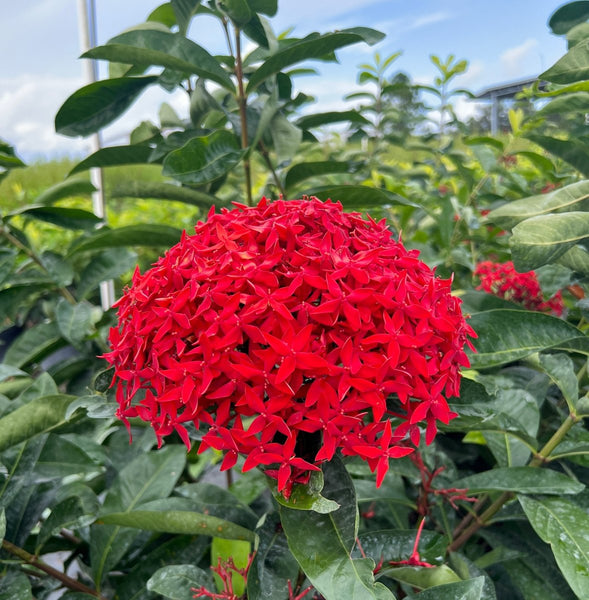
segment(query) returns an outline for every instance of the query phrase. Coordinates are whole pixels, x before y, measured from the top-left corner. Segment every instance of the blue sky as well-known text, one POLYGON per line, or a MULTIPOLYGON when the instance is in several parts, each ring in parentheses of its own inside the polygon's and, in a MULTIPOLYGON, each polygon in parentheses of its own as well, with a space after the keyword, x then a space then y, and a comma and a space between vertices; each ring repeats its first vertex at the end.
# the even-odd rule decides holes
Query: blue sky
MULTIPOLYGON (((450 52, 469 61, 469 70, 456 81, 456 85, 477 91, 494 84, 536 75, 556 61, 565 51, 565 40, 550 34, 547 19, 563 2, 550 0, 387 0, 279 0, 279 12, 272 22, 277 33, 293 26, 300 37, 312 31, 324 32, 361 25, 375 28, 386 33, 386 38, 376 46, 356 45, 339 51, 340 64, 315 63, 321 74, 298 79, 297 88, 318 97, 313 111, 335 110, 345 108, 343 96, 359 88, 356 81, 357 65, 370 60, 376 49, 383 55, 399 50, 404 52, 395 65, 420 83, 431 83, 435 70, 428 57, 433 53, 445 58, 450 52)), ((28 160, 69 155, 81 156, 88 152, 88 141, 55 135, 52 120, 62 102, 83 83, 78 39, 77 4, 76 0, 21 0, 3 3, 0 24, 0 54, 3 58, 0 74, 0 137, 14 144, 19 154, 28 160)), ((126 28, 143 21, 157 4, 141 0, 96 0, 98 43, 102 43, 126 28)), ((187 100, 181 92, 171 95, 154 89, 142 97, 128 113, 108 128, 104 135, 107 143, 125 143, 125 135, 142 119, 156 120, 158 106, 163 100, 172 104, 182 116, 187 116, 187 100)), ((189 33, 190 37, 213 53, 225 51, 220 30, 206 17, 197 17, 189 33)), ((462 99, 457 107, 460 114, 469 115, 477 106, 462 99)))

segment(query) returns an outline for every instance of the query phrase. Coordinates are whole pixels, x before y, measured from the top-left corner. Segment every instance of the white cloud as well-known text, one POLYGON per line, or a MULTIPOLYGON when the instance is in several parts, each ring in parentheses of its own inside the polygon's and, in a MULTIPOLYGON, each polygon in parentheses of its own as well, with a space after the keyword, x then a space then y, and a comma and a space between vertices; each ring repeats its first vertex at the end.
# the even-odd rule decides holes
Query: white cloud
POLYGON ((434 13, 424 15, 416 18, 411 22, 408 25, 406 29, 413 30, 428 26, 437 23, 450 19, 452 17, 447 12, 439 11, 434 13))
POLYGON ((529 38, 519 45, 505 50, 500 56, 501 65, 507 77, 517 77, 525 75, 527 70, 529 69, 528 65, 535 51, 539 44, 538 40, 533 38, 529 38))

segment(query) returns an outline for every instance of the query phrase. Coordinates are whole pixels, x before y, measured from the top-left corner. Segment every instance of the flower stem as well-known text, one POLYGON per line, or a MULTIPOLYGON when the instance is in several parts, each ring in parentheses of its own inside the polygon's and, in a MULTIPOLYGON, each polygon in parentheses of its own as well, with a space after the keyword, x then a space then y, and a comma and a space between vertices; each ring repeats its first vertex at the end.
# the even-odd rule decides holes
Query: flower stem
MULTIPOLYGON (((238 95, 237 99, 240 117, 241 135, 241 145, 244 150, 248 148, 247 119, 246 107, 247 101, 247 97, 244 92, 242 59, 241 52, 241 34, 239 28, 235 27, 235 73, 238 85, 238 95)), ((244 158, 244 168, 246 187, 247 206, 252 206, 251 164, 249 158, 244 158)))
MULTIPOLYGON (((453 541, 448 548, 448 552, 452 552, 457 550, 463 546, 465 542, 482 527, 509 501, 516 495, 512 492, 504 492, 479 516, 474 516, 474 520, 467 528, 461 527, 462 523, 457 527, 457 531, 462 531, 453 541)), ((539 467, 545 463, 547 459, 554 450, 562 441, 568 432, 579 419, 576 414, 571 413, 565 420, 558 429, 543 447, 529 463, 528 467, 539 467)), ((462 522, 473 520, 473 516, 469 513, 462 522)))
POLYGON ((90 595, 100 600, 107 600, 98 592, 45 563, 23 549, 4 539, 1 544, 3 549, 24 561, 26 563, 42 571, 61 582, 66 587, 72 590, 90 595))

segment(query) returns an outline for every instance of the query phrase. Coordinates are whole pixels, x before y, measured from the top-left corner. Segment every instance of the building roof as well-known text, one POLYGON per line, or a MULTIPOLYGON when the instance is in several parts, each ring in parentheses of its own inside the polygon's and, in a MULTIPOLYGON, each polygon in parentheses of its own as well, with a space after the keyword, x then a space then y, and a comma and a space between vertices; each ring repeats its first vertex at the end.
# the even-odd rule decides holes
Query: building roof
POLYGON ((538 80, 538 77, 531 77, 521 80, 500 84, 487 88, 475 95, 476 100, 491 100, 495 98, 512 98, 524 88, 532 86, 535 83, 539 83, 539 89, 544 89, 546 86, 546 82, 538 80))

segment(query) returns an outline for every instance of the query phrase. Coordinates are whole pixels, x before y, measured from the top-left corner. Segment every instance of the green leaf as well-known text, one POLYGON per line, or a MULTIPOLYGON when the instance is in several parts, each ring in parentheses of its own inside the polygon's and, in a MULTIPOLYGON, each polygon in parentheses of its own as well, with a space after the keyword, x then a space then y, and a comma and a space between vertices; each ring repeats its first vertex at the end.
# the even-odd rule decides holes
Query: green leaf
POLYGON ((192 600, 194 596, 194 592, 192 588, 198 589, 203 587, 210 591, 214 590, 214 585, 210 572, 207 572, 191 564, 184 564, 182 565, 169 565, 161 568, 154 573, 147 583, 147 589, 172 600, 192 600))
POLYGON ((89 180, 74 179, 61 182, 50 187, 35 198, 35 204, 42 205, 49 205, 61 199, 71 197, 88 196, 97 190, 89 180))
POLYGON ((214 205, 219 206, 223 206, 228 203, 208 193, 184 187, 171 183, 144 181, 123 181, 116 185, 111 193, 111 197, 116 198, 150 198, 177 201, 207 209, 214 205))
POLYGON ((532 365, 538 367, 549 376, 552 382, 558 386, 561 391, 571 413, 575 413, 575 408, 579 395, 579 387, 574 364, 572 360, 568 355, 559 353, 553 354, 541 354, 537 356, 533 355, 528 359, 532 365))
POLYGON ((173 9, 179 29, 182 34, 186 33, 192 16, 197 10, 201 3, 201 0, 171 0, 170 3, 173 9))
POLYGON ((236 27, 240 28, 249 22, 252 17, 251 11, 246 0, 218 0, 217 5, 223 13, 225 13, 236 27))
POLYGON ((589 211, 589 181, 580 181, 553 191, 547 194, 542 194, 507 203, 487 214, 486 220, 491 222, 503 228, 512 228, 517 224, 527 219, 555 212, 584 211, 589 211))
POLYGON ((93 318, 94 312, 92 306, 84 301, 73 305, 63 298, 58 303, 56 309, 56 322, 63 337, 75 345, 82 341, 85 337, 91 333, 93 329, 93 318))
POLYGON ((582 22, 570 29, 567 33, 567 40, 569 49, 588 38, 589 38, 589 23, 585 22, 582 22))
MULTIPOLYGON (((177 24, 177 18, 171 2, 165 2, 153 10, 147 17, 146 22, 161 23, 169 29, 170 28, 177 24)), ((198 4, 200 0, 195 0, 198 4)))
POLYGON ((358 185, 334 185, 312 188, 306 194, 314 196, 322 200, 330 199, 341 202, 345 207, 350 209, 363 207, 368 208, 376 206, 391 206, 400 205, 418 207, 419 205, 403 197, 384 189, 358 185))
POLYGON ((553 470, 521 466, 515 467, 502 467, 468 476, 452 483, 454 487, 468 489, 468 493, 477 493, 489 491, 511 491, 519 493, 560 495, 565 494, 578 494, 585 488, 583 484, 563 474, 553 470))
POLYGON ((107 513, 100 516, 100 522, 145 530, 180 534, 205 535, 227 539, 254 541, 256 536, 252 531, 228 521, 205 514, 184 510, 155 511, 151 510, 134 510, 130 511, 107 513))
POLYGON ((460 577, 451 569, 446 565, 434 567, 415 567, 411 566, 393 567, 386 568, 379 572, 379 575, 390 577, 396 580, 422 590, 446 584, 456 583, 461 581, 460 577))
POLYGON ((555 261, 565 254, 571 248, 589 238, 589 212, 574 211, 560 214, 552 214, 539 216, 528 219, 520 223, 513 228, 513 234, 510 240, 513 260, 516 269, 521 272, 525 272, 555 261))
POLYGON ((475 136, 464 139, 465 143, 470 146, 473 145, 486 145, 490 146, 494 148, 500 152, 504 152, 504 143, 499 139, 488 136, 475 136))
POLYGON ((169 153, 164 160, 162 173, 171 177, 183 183, 202 184, 210 182, 230 172, 243 159, 244 151, 239 149, 235 136, 227 130, 219 130, 207 136, 193 138, 182 147, 169 153))
POLYGON ((60 255, 49 251, 46 251, 39 257, 43 265, 56 284, 61 287, 66 287, 72 283, 74 276, 74 267, 60 255))
POLYGON ((33 218, 69 229, 75 230, 80 229, 92 230, 103 221, 91 212, 82 209, 39 205, 40 206, 31 206, 11 212, 8 216, 19 215, 33 218))
POLYGON ((560 158, 571 165, 586 177, 589 177, 589 147, 583 141, 572 138, 568 139, 563 139, 555 138, 534 133, 528 133, 524 136, 529 139, 557 157, 560 158))
POLYGON ((367 559, 352 560, 349 556, 357 535, 358 519, 358 512, 353 484, 350 477, 339 459, 335 458, 323 465, 325 480, 324 492, 326 496, 336 500, 340 505, 339 509, 328 514, 320 514, 313 511, 298 511, 280 506, 280 512, 282 525, 286 534, 290 550, 313 585, 328 600, 339 600, 343 598, 354 598, 386 600, 393 600, 391 592, 382 584, 374 582, 374 561, 367 559))
POLYGON ((39 360, 59 347, 65 344, 55 323, 41 323, 28 329, 13 342, 8 349, 4 358, 4 362, 10 365, 21 368, 26 366, 39 360))
POLYGON ((0 598, 8 600, 34 600, 30 582, 27 576, 23 573, 13 570, 9 570, 0 580, 0 598))
POLYGON ((539 500, 532 499, 525 496, 518 496, 519 501, 534 530, 544 541, 550 545, 557 563, 562 573, 575 593, 580 598, 589 597, 589 524, 586 512, 569 501, 564 499, 550 498, 539 500))
MULTIPOLYGON (((385 562, 407 560, 412 554, 416 539, 417 531, 413 529, 386 529, 388 530, 369 531, 359 535, 360 544, 366 556, 376 559, 384 558, 385 562)), ((432 562, 440 562, 444 555, 448 541, 437 533, 424 529, 419 540, 418 550, 422 559, 432 562)), ((357 558, 362 555, 357 544, 352 553, 353 557, 357 558)))
POLYGON ((309 115, 305 115, 299 118, 295 123, 299 128, 306 130, 330 124, 342 122, 347 122, 359 124, 368 124, 371 122, 364 117, 361 113, 355 110, 348 110, 346 111, 335 111, 320 113, 316 113, 309 115))
POLYGON ((539 75, 539 79, 559 84, 568 84, 589 79, 589 40, 585 40, 573 46, 569 51, 547 70, 539 75))
POLYGON ((473 579, 440 585, 437 585, 421 592, 414 596, 407 596, 408 600, 490 600, 483 596, 484 586, 484 577, 478 577, 473 579))
POLYGON ((469 323, 479 336, 473 343, 477 352, 468 355, 473 369, 482 369, 494 367, 521 359, 533 353, 546 350, 573 349, 584 354, 589 354, 589 339, 578 329, 565 321, 543 313, 528 311, 498 309, 473 314, 469 323))
POLYGON ((277 13, 278 5, 278 0, 246 0, 251 10, 257 13, 261 13, 266 15, 272 17, 277 13))
POLYGON ((4 508, 0 508, 0 546, 4 538, 6 531, 6 519, 5 512, 4 508))
POLYGON ((275 152, 276 152, 278 163, 282 163, 291 160, 297 152, 302 139, 302 130, 292 123, 281 113, 277 113, 271 121, 269 127, 269 131, 271 135, 275 152))
POLYGON ((354 173, 362 163, 330 161, 317 161, 315 162, 306 162, 296 164, 289 169, 285 178, 285 185, 288 190, 298 183, 308 178, 326 174, 339 173, 354 173))
POLYGON ((148 163, 152 151, 152 147, 146 145, 136 144, 137 145, 114 146, 113 147, 101 148, 77 164, 70 172, 68 176, 96 167, 103 167, 123 165, 148 163))
MULTIPOLYGON (((211 564, 216 565, 220 562, 225 562, 231 559, 236 567, 240 569, 245 569, 248 565, 251 548, 250 542, 246 541, 225 539, 214 537, 211 544, 211 564)), ((234 593, 237 597, 242 596, 245 590, 245 582, 244 577, 239 573, 234 570, 231 574, 231 581, 234 593)), ((224 590, 224 582, 217 573, 212 573, 216 584, 217 590, 224 590)))
POLYGON ((543 155, 536 152, 529 151, 525 150, 520 150, 518 151, 514 151, 513 154, 519 156, 523 156, 528 160, 539 170, 546 173, 550 173, 555 171, 555 166, 553 162, 547 157, 543 155))
POLYGON ((83 299, 99 286, 100 282, 116 278, 135 267, 137 260, 137 254, 124 248, 113 248, 94 255, 90 261, 81 273, 76 291, 79 298, 83 299))
POLYGON ((295 484, 288 500, 279 492, 275 483, 270 483, 275 500, 281 505, 290 509, 297 510, 310 510, 322 514, 326 514, 334 511, 338 509, 340 505, 336 502, 328 499, 321 495, 324 485, 324 478, 322 470, 318 472, 314 471, 310 475, 309 483, 305 485, 295 484))
POLYGON ((19 443, 27 440, 39 434, 50 431, 66 423, 65 414, 67 407, 77 397, 63 394, 56 394, 38 398, 18 408, 0 419, 0 452, 19 443))
POLYGON ((108 230, 103 229, 74 243, 69 254, 75 254, 89 250, 106 249, 114 247, 137 246, 160 246, 169 247, 175 244, 180 240, 181 230, 170 226, 153 224, 139 224, 108 230))
POLYGON ((584 1, 580 0, 566 3, 555 11, 550 18, 548 24, 554 33, 558 35, 566 34, 572 27, 589 19, 589 1, 584 1))
POLYGON ((321 35, 313 33, 273 54, 250 76, 247 88, 248 94, 269 77, 294 64, 310 59, 321 59, 339 48, 359 42, 365 42, 371 45, 381 40, 385 35, 370 28, 358 27, 321 35))
POLYGON ((81 88, 72 94, 60 108, 55 118, 55 127, 57 133, 73 137, 80 135, 86 136, 97 131, 117 119, 134 101, 143 90, 157 81, 157 76, 147 76, 143 77, 124 77, 95 82, 81 88))
POLYGON ((296 582, 299 570, 298 564, 289 549, 288 544, 277 513, 270 513, 265 515, 261 525, 256 531, 259 540, 255 557, 248 574, 247 585, 247 594, 248 600, 274 600, 280 598, 286 598, 288 594, 287 581, 296 582))
POLYGON ((230 77, 218 61, 203 48, 190 40, 180 33, 170 33, 153 29, 138 29, 125 32, 109 40, 106 45, 96 47, 85 53, 83 57, 140 65, 156 65, 184 73, 194 74, 217 83, 229 91, 234 91, 234 86, 230 77))
POLYGON ((535 115, 540 116, 573 112, 576 113, 582 113, 589 112, 589 92, 578 92, 564 95, 544 105, 535 115))

